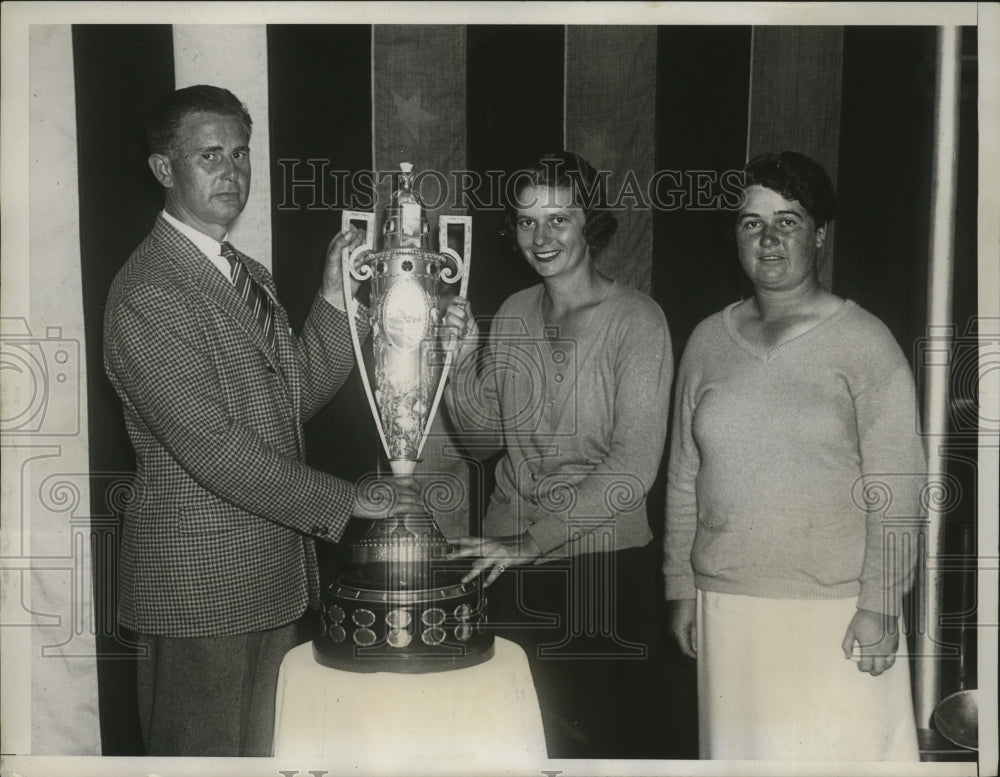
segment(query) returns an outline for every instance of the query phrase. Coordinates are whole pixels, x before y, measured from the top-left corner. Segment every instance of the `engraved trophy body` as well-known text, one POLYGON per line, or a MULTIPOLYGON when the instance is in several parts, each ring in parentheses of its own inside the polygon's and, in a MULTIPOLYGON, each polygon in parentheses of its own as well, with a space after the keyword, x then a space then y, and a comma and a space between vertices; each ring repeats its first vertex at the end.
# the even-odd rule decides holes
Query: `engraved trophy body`
MULTIPOLYGON (((413 475, 441 397, 452 361, 452 344, 439 342, 439 296, 443 285, 459 283, 462 296, 467 289, 471 248, 471 217, 440 216, 438 252, 431 250, 425 210, 413 187, 412 165, 402 162, 398 185, 386 210, 381 249, 374 248, 375 213, 344 211, 343 226, 362 221, 366 227, 366 243, 343 256, 343 276, 352 340, 364 388, 393 476, 413 475), (371 282, 372 377, 364 358, 356 324, 358 305, 351 295, 348 277, 371 282), (461 255, 447 244, 450 229, 461 228, 461 255)), ((486 601, 477 579, 463 584, 461 571, 446 558, 450 547, 429 513, 399 515, 375 521, 351 541, 353 525, 344 535, 349 547, 349 569, 324 591, 321 635, 314 642, 314 656, 321 664, 354 671, 430 672, 482 663, 493 654, 493 636, 486 628, 486 601)), ((377 499, 378 480, 368 484, 377 499)))

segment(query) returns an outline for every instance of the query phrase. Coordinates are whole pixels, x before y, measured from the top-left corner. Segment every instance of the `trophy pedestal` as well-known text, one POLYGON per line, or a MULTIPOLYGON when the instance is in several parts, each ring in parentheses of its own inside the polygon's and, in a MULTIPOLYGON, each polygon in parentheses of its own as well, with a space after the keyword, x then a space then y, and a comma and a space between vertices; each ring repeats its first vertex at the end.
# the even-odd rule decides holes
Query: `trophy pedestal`
POLYGON ((351 546, 351 568, 325 590, 320 636, 312 642, 315 661, 327 666, 357 672, 389 671, 407 673, 438 672, 475 665, 489 659, 494 653, 494 636, 487 630, 486 598, 478 580, 461 583, 463 571, 446 558, 449 547, 429 516, 408 515, 379 520, 351 546))

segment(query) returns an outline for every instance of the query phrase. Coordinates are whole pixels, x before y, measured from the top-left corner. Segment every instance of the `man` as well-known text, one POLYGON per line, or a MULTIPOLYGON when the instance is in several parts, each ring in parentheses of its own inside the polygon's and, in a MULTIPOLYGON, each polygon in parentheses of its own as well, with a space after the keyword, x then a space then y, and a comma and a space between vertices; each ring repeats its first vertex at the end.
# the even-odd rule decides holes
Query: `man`
MULTIPOLYGON (((149 755, 270 755, 277 672, 283 654, 296 644, 295 623, 319 593, 314 538, 338 540, 350 515, 383 517, 386 511, 364 502, 353 484, 305 466, 302 423, 329 401, 354 366, 340 272, 341 250, 361 244, 364 236, 353 229, 330 242, 321 289, 298 338, 293 335, 267 269, 233 249, 226 240, 229 228, 246 205, 251 175, 249 158, 250 116, 232 92, 212 86, 193 86, 170 94, 154 109, 148 128, 150 169, 165 191, 165 209, 113 282, 104 319, 105 368, 123 403, 125 421, 137 458, 136 497, 125 517, 121 548, 120 624, 136 632, 150 651, 138 664, 138 701, 143 734, 149 755)), ((420 509, 420 494, 412 480, 393 480, 394 512, 420 509)))

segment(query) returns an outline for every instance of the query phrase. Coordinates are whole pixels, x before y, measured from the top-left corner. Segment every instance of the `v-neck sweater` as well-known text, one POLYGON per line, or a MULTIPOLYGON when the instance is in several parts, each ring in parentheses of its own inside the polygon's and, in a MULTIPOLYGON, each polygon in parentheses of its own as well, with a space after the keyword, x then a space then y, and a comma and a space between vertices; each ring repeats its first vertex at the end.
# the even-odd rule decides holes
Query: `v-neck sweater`
POLYGON ((652 539, 645 498, 655 479, 665 442, 673 364, 669 331, 662 310, 651 298, 617 281, 604 300, 592 308, 576 336, 566 337, 544 322, 541 311, 542 284, 515 293, 502 304, 491 326, 486 362, 478 377, 467 373, 463 400, 448 409, 464 433, 491 432, 500 437, 506 452, 496 467, 496 485, 484 520, 483 535, 494 537, 529 533, 547 558, 583 552, 644 546, 652 539))
POLYGON ((916 549, 915 534, 922 517, 920 498, 926 479, 926 459, 919 431, 913 377, 904 355, 887 328, 878 319, 849 300, 816 326, 772 348, 761 348, 741 336, 733 320, 734 303, 701 323, 692 334, 679 367, 668 475, 664 568, 667 599, 693 598, 696 589, 771 598, 858 598, 858 608, 894 614, 911 583, 916 549))

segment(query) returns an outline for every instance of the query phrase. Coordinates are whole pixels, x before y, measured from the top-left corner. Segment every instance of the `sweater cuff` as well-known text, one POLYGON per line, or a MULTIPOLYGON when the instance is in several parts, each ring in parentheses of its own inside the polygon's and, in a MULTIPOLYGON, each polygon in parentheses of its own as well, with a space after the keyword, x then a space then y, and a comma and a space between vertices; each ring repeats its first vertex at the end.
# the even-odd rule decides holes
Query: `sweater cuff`
POLYGON ((697 595, 697 590, 695 585, 693 576, 681 575, 676 576, 665 576, 665 600, 675 600, 694 599, 697 595))
POLYGON ((857 608, 892 616, 898 616, 901 610, 901 599, 879 587, 862 584, 860 594, 857 601, 857 608))

